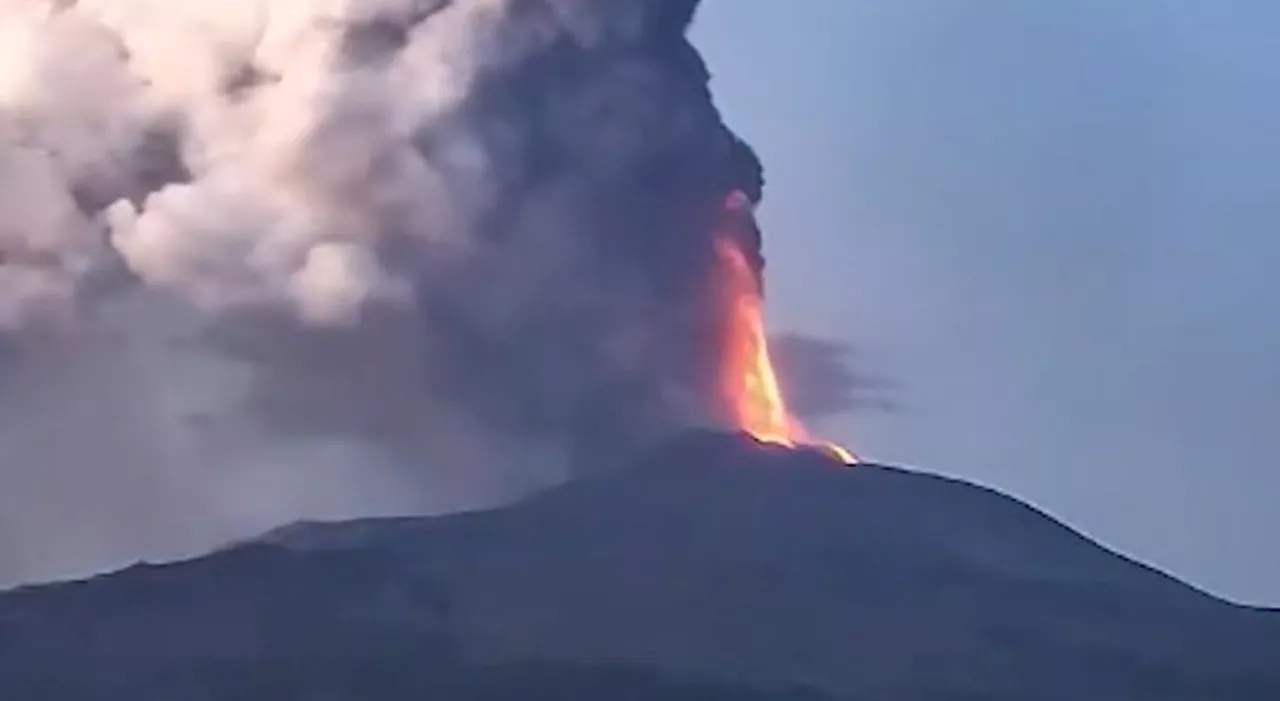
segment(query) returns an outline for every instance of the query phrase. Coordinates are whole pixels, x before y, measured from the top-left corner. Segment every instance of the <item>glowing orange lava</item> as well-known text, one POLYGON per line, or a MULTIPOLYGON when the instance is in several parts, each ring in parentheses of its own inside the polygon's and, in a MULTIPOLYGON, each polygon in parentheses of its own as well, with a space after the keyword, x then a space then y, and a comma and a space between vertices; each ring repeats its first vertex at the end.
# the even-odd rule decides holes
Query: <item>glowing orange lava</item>
MULTIPOLYGON (((721 262, 726 306, 723 348, 719 380, 722 395, 737 426, 761 441, 792 447, 812 443, 802 425, 789 412, 773 367, 764 328, 762 295, 754 272, 736 241, 728 236, 721 236, 715 242, 717 255, 721 262)), ((820 444, 834 456, 849 465, 857 463, 857 457, 839 445, 820 444)), ((746 198, 735 192, 725 204, 730 214, 741 208, 746 198)))
POLYGON ((789 413, 772 366, 764 331, 760 297, 755 290, 755 277, 738 247, 724 238, 716 241, 717 253, 724 266, 729 307, 726 311, 724 348, 720 371, 721 388, 737 425, 760 440, 792 446, 805 440, 804 430, 789 413))

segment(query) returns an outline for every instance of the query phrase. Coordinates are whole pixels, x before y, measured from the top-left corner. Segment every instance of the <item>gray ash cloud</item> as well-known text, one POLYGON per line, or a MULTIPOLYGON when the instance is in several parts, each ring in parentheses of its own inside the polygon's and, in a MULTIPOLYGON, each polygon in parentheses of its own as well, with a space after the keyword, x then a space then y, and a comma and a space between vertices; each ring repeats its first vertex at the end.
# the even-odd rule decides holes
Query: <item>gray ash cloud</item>
MULTIPOLYGON (((708 331, 712 222, 727 191, 761 197, 761 167, 751 149, 724 124, 710 97, 707 68, 684 35, 698 4, 691 0, 407 0, 181 3, 164 0, 0 0, 0 343, 0 579, 44 576, 138 553, 168 553, 291 518, 463 507, 492 501, 560 477, 571 454, 584 464, 607 446, 632 447, 673 428, 717 421, 708 381, 715 348, 708 331)), ((745 226, 747 248, 759 258, 759 234, 745 226)))

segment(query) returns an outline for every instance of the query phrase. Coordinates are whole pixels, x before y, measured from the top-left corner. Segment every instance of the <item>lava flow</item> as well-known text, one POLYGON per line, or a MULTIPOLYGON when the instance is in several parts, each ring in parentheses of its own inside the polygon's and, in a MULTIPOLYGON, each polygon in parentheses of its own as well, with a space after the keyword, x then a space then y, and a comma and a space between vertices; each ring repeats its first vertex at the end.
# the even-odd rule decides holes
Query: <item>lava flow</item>
MULTIPOLYGON (((714 243, 721 266, 725 296, 724 338, 719 380, 721 393, 737 426, 760 441, 786 446, 815 445, 826 450, 846 464, 855 465, 858 459, 850 451, 836 444, 812 442, 801 424, 789 411, 774 370, 764 329, 762 293, 756 276, 733 235, 719 235, 714 243)), ((750 216, 741 210, 748 206, 746 197, 735 191, 725 202, 726 213, 735 216, 750 216)))

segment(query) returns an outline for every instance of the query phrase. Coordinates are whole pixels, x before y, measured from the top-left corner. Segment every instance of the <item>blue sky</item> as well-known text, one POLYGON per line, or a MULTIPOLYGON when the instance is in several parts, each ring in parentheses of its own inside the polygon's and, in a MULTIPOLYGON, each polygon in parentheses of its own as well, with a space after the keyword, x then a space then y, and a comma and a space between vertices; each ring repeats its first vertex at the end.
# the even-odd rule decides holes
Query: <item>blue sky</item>
POLYGON ((768 181, 763 207, 772 327, 854 341, 863 368, 897 383, 898 412, 838 417, 822 428, 876 458, 991 484, 1041 507, 1093 537, 1227 598, 1280 605, 1280 278, 1280 75, 1280 3, 1257 1, 1130 0, 705 0, 693 36, 710 63, 717 99, 729 122, 761 152, 768 181))

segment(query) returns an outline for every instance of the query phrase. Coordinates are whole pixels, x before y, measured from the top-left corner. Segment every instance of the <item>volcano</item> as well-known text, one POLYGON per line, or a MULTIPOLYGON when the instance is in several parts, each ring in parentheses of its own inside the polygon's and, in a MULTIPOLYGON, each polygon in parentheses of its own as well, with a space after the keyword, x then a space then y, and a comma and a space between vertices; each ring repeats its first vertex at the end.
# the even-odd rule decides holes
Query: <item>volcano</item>
POLYGON ((447 516, 298 524, 184 563, 139 566, 86 581, 25 588, 0 595, 0 697, 7 699, 530 699, 1030 699, 1270 701, 1280 697, 1280 613, 1224 602, 1097 545, 1023 503, 990 490, 952 480, 866 463, 850 468, 823 450, 787 448, 736 433, 685 433, 628 469, 584 478, 500 509, 447 516))

